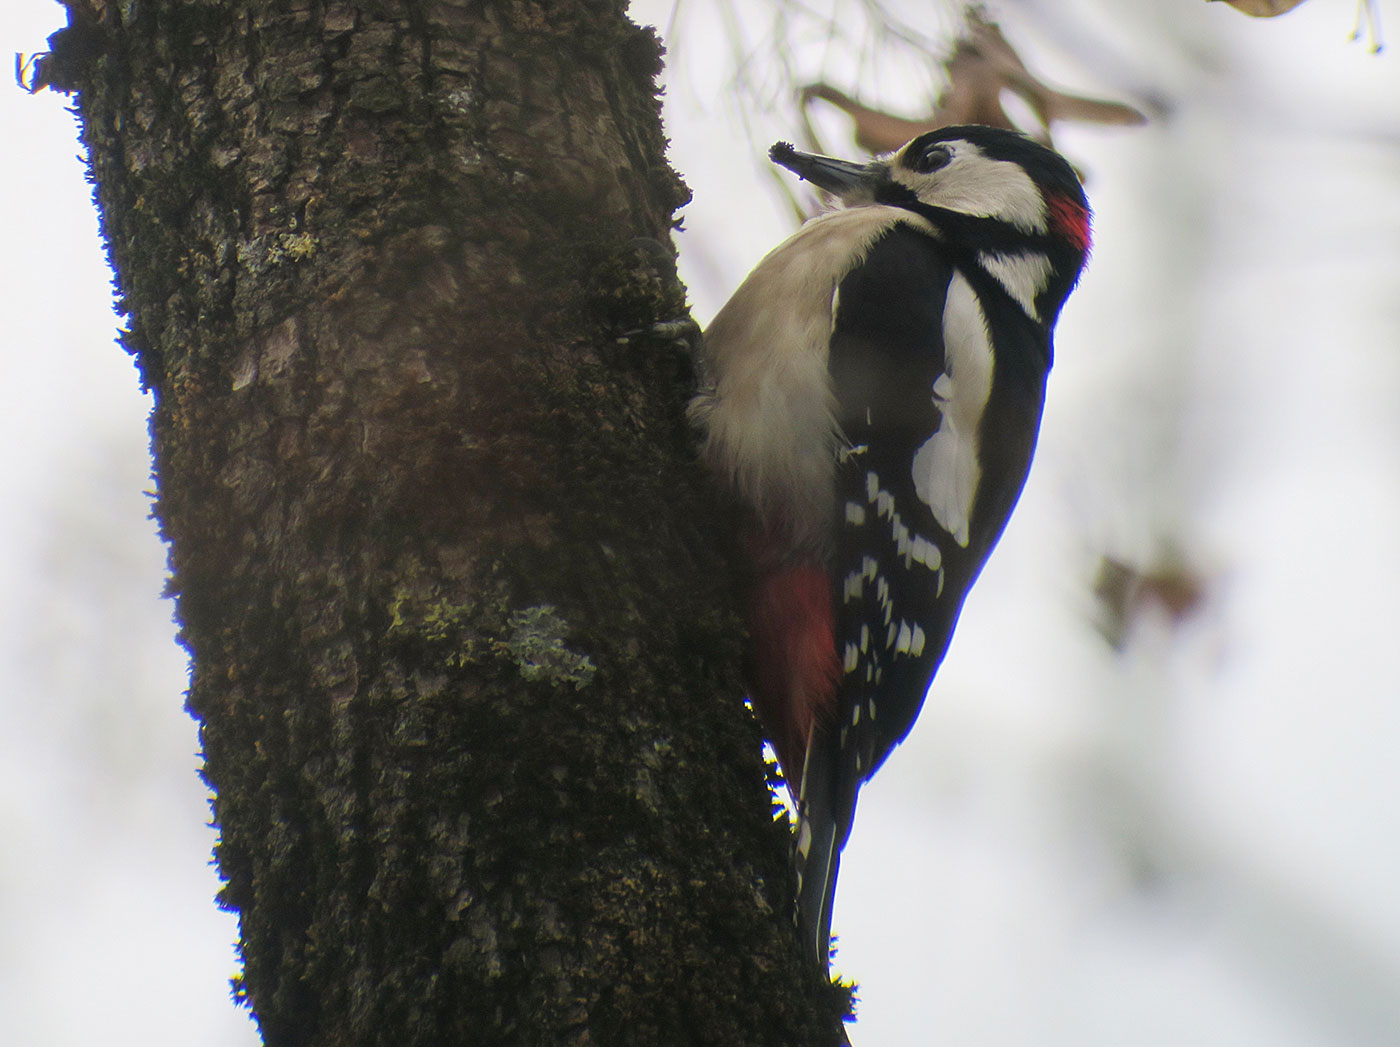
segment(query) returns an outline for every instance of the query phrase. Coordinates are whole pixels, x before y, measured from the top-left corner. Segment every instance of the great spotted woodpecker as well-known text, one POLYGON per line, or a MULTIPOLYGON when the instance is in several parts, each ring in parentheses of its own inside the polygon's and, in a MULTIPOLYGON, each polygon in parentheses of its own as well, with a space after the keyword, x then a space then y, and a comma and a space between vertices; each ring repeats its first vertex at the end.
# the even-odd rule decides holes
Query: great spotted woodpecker
POLYGON ((703 333, 703 356, 713 384, 693 401, 691 414, 704 431, 703 458, 749 508, 745 541, 751 561, 746 677, 752 700, 783 770, 799 814, 794 849, 799 929, 805 950, 826 969, 838 858, 850 832, 858 790, 909 732, 950 642, 964 600, 1000 535, 1024 485, 1036 441, 1052 352, 1052 327, 1087 258, 1090 212, 1078 178, 1064 158, 1021 134, 982 126, 952 126, 922 135, 887 157, 859 165, 774 145, 770 159, 837 197, 844 207, 812 219, 759 263, 703 333))

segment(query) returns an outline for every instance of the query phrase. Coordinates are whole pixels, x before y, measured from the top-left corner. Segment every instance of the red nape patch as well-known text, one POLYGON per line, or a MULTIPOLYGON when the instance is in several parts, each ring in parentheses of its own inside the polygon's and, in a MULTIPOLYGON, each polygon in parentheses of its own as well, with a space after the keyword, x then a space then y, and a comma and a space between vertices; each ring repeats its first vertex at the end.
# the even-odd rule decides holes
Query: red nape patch
POLYGON ((1080 251, 1087 253, 1091 245, 1090 213, 1084 206, 1067 194, 1053 192, 1046 194, 1051 224, 1054 231, 1068 241, 1080 251))
POLYGON ((762 575, 755 584, 749 607, 750 652, 749 667, 751 698, 795 796, 799 786, 808 738, 814 724, 830 716, 842 669, 835 650, 833 604, 827 572, 816 566, 786 566, 762 575))

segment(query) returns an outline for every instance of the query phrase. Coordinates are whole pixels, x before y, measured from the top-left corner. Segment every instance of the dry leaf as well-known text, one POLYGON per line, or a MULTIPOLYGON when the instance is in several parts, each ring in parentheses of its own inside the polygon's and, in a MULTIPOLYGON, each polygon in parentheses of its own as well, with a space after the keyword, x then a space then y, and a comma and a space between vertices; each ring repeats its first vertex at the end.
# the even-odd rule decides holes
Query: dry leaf
POLYGON ((1131 125, 1143 124, 1146 118, 1136 109, 1119 103, 1067 94, 1053 89, 1031 74, 994 22, 987 21, 977 10, 968 15, 968 29, 944 63, 948 84, 933 113, 921 118, 902 117, 868 107, 836 88, 821 82, 804 87, 801 95, 804 106, 815 97, 834 105, 853 117, 855 142, 872 153, 889 152, 923 132, 954 124, 980 124, 1028 131, 1044 143, 1051 144, 1050 127, 1056 120, 1131 125), (1023 99, 1035 114, 1041 126, 1031 129, 1017 128, 1002 105, 1002 91, 1009 91, 1023 99))
POLYGON ((1166 556, 1154 567, 1141 567, 1106 555, 1101 558, 1093 592, 1099 603, 1100 615, 1097 624, 1100 632, 1114 649, 1121 650, 1134 623, 1150 608, 1165 615, 1173 627, 1178 627, 1197 613, 1208 596, 1212 580, 1175 556, 1166 556))
MULTIPOLYGON (((1375 54, 1384 49, 1380 36, 1379 15, 1374 0, 1357 0, 1356 23, 1351 35, 1353 41, 1361 39, 1363 22, 1367 26, 1371 52, 1375 54)), ((1270 18, 1286 13, 1299 5, 1304 0, 1224 0, 1232 6, 1247 15, 1258 18, 1270 18)))
MULTIPOLYGON (((1300 4, 1304 0, 1223 0, 1231 6, 1247 15, 1258 18, 1270 18, 1286 13, 1300 4)), ((1218 0, 1207 0, 1207 2, 1218 2, 1218 0)))
POLYGON ((812 98, 819 98, 837 107, 854 119, 853 138, 860 147, 873 154, 889 152, 921 134, 947 123, 933 118, 909 119, 870 108, 853 99, 839 90, 824 83, 818 83, 802 88, 801 99, 804 108, 812 98))

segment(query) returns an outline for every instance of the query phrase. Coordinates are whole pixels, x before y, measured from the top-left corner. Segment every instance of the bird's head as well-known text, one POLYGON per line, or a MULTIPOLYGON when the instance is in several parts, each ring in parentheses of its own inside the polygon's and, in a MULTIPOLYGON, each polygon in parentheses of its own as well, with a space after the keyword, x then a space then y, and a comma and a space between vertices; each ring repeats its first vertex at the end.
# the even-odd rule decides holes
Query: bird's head
POLYGON ((1090 210, 1078 177, 1069 163, 1056 152, 1018 132, 977 125, 947 126, 918 136, 899 150, 866 163, 854 163, 798 151, 787 143, 777 143, 770 151, 770 159, 837 197, 846 206, 880 205, 904 208, 926 218, 940 240, 978 260, 1043 256, 1051 269, 1035 296, 1050 292, 1042 302, 1044 319, 1052 320, 1077 279, 1090 248, 1090 210))

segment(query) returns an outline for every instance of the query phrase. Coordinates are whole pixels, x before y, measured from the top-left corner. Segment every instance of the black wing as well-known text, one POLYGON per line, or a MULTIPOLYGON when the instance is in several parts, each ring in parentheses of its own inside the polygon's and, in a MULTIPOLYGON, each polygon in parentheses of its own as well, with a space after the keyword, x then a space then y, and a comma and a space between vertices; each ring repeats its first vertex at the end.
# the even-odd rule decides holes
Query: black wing
POLYGON ((799 807, 799 911, 808 948, 825 963, 839 854, 848 836, 859 789, 913 726, 931 680, 947 649, 965 597, 1005 525, 1026 477, 1038 428, 1049 356, 1048 336, 974 266, 958 267, 946 257, 941 242, 900 223, 875 243, 864 262, 840 283, 829 360, 845 444, 837 466, 836 517, 840 525, 831 570, 838 656, 845 667, 832 722, 821 727, 809 748, 799 807), (996 348, 989 392, 975 433, 980 476, 963 535, 949 533, 917 490, 911 463, 944 422, 935 388, 945 373, 944 314, 950 286, 961 273, 981 300, 1001 295, 990 336, 996 348))

